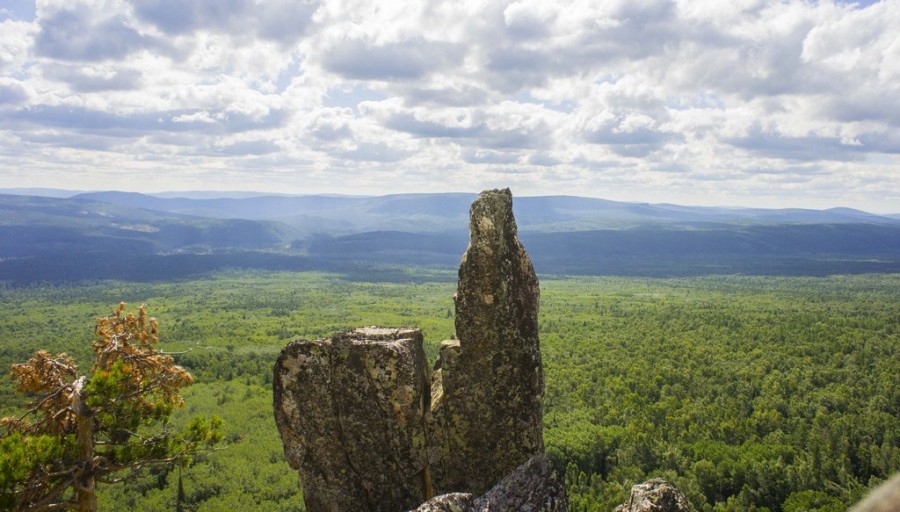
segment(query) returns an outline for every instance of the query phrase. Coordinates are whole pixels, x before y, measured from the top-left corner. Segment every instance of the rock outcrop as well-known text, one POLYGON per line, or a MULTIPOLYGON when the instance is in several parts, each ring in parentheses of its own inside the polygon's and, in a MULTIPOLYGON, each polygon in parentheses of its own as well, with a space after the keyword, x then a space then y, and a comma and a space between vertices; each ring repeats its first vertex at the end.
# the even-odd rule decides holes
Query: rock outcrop
POLYGON ((306 505, 310 511, 398 511, 412 509, 437 494, 444 494, 424 504, 420 510, 486 511, 527 510, 554 512, 567 510, 563 485, 547 457, 543 455, 542 416, 543 377, 538 336, 539 283, 529 258, 518 239, 509 189, 482 192, 470 210, 470 242, 459 269, 455 325, 458 339, 443 341, 433 375, 427 369, 420 332, 414 329, 362 328, 329 339, 293 342, 284 349, 275 366, 274 393, 275 417, 289 463, 300 472, 306 505))
POLYGON ((561 476, 557 472, 548 456, 541 454, 533 457, 505 477, 479 499, 468 493, 455 493, 439 496, 421 505, 414 512, 567 512, 567 502, 561 476))
POLYGON ((517 236, 517 229, 512 210, 512 198, 508 189, 483 192, 473 204, 470 213, 470 241, 460 266, 457 292, 455 326, 458 340, 444 341, 432 384, 432 412, 430 426, 434 443, 429 452, 436 492, 463 491, 480 495, 532 456, 543 452, 542 413, 543 378, 538 337, 539 284, 531 262, 517 236))
POLYGON ((360 328, 326 339, 290 343, 282 352, 275 366, 274 393, 275 417, 288 462, 300 473, 307 508, 311 511, 374 511, 395 512, 415 507, 430 496, 424 420, 429 400, 426 361, 421 333, 414 329, 360 328))
POLYGON ((463 493, 455 492, 438 496, 421 505, 412 512, 471 512, 476 497, 469 493, 463 493))
POLYGON ((633 486, 628 501, 616 508, 613 512, 690 512, 691 508, 683 494, 668 482, 657 479, 653 479, 633 486))

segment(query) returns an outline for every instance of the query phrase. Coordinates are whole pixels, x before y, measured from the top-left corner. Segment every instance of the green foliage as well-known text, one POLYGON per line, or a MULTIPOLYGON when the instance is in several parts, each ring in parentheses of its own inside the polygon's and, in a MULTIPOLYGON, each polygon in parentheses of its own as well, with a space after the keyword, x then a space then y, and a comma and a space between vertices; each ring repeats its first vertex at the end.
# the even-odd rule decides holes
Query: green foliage
MULTIPOLYGON (((548 452, 563 463, 572 511, 609 510, 626 499, 632 484, 657 476, 673 481, 698 510, 842 510, 894 471, 900 470, 900 328, 900 275, 872 275, 819 278, 716 277, 681 279, 596 278, 542 278, 541 339, 547 385, 545 396, 545 442, 548 452)), ((280 349, 291 339, 323 337, 356 325, 421 326, 432 360, 439 342, 453 334, 453 282, 426 282, 409 272, 407 282, 355 282, 325 273, 224 273, 212 279, 154 284, 105 282, 83 287, 0 289, 0 364, 20 360, 39 334, 44 348, 71 353, 78 362, 90 356, 78 350, 70 328, 120 297, 149 303, 160 320, 160 337, 173 352, 199 345, 208 348, 174 356, 200 382, 185 392, 186 407, 173 410, 169 426, 182 431, 194 415, 219 414, 227 449, 195 457, 184 469, 161 468, 99 491, 102 510, 303 510, 296 473, 285 464, 271 411, 272 366, 280 349), (182 471, 182 500, 178 500, 178 471, 182 471)), ((0 404, 10 404, 8 393, 0 392, 0 404)))
POLYGON ((900 419, 896 414, 900 400, 900 340, 895 330, 900 314, 900 280, 897 275, 816 279, 711 278, 682 280, 582 279, 543 283, 542 340, 547 381, 545 435, 548 452, 571 465, 567 473, 573 493, 572 510, 608 510, 632 481, 668 473, 682 480, 682 487, 698 510, 784 510, 795 492, 815 491, 846 508, 863 494, 865 487, 900 469, 900 419))
POLYGON ((16 497, 22 483, 27 481, 35 472, 51 472, 63 469, 59 461, 73 458, 78 450, 73 436, 35 435, 25 435, 15 432, 0 438, 0 510, 11 510, 15 508, 17 503, 16 497))
POLYGON ((194 419, 180 435, 168 430, 166 423, 174 408, 183 405, 180 390, 193 382, 189 373, 175 364, 171 356, 156 350, 158 325, 142 305, 135 314, 125 312, 125 303, 120 303, 110 316, 97 319, 95 329, 96 338, 91 347, 95 356, 90 375, 80 376, 74 360, 63 354, 52 357, 42 349, 26 362, 12 365, 12 377, 19 392, 33 397, 23 415, 0 419, 0 440, 9 457, 8 473, 2 482, 0 499, 7 505, 23 510, 66 507, 88 512, 96 509, 95 485, 97 481, 106 482, 114 480, 117 473, 155 465, 171 465, 182 462, 198 451, 212 446, 221 440, 221 419, 194 419), (162 422, 161 431, 152 428, 162 422))
POLYGON ((247 384, 242 378, 228 382, 193 385, 185 394, 186 406, 174 412, 172 419, 173 428, 182 429, 194 415, 216 410, 223 418, 224 449, 199 455, 188 465, 178 470, 161 470, 131 479, 125 486, 109 486, 101 490, 99 498, 100 510, 135 510, 167 512, 175 509, 178 502, 178 471, 182 477, 183 496, 180 506, 184 511, 220 511, 239 512, 304 510, 296 472, 283 459, 283 449, 274 423, 271 390, 256 383, 247 384))
POLYGON ((822 491, 812 490, 793 492, 786 500, 783 507, 783 512, 841 512, 846 510, 846 506, 838 499, 822 491))

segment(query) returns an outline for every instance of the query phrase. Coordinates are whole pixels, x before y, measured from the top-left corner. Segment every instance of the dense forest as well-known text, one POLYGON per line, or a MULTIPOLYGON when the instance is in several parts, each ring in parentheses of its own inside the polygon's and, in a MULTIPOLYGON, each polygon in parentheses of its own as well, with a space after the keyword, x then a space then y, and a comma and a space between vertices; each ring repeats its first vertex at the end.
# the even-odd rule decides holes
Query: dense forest
MULTIPOLYGON (((630 277, 542 277, 541 339, 546 379, 544 430, 547 450, 565 472, 572 511, 607 510, 624 501, 632 484, 658 475, 675 483, 698 510, 840 511, 900 467, 900 287, 900 274, 823 277, 699 277, 662 279, 630 277)), ((201 279, 154 283, 99 281, 91 283, 0 288, 0 367, 27 359, 36 348, 67 352, 81 361, 89 356, 93 322, 122 300, 137 305, 144 302, 159 322, 163 350, 187 351, 176 359, 197 378, 172 422, 179 424, 194 415, 216 413, 225 419, 226 447, 196 458, 189 467, 159 469, 133 476, 128 483, 101 487, 100 509, 172 510, 180 491, 186 511, 302 510, 298 476, 285 463, 272 416, 271 373, 276 354, 290 339, 323 337, 348 327, 364 325, 420 326, 432 361, 441 340, 453 335, 453 272, 408 270, 389 274, 389 282, 322 273, 229 271, 201 279)), ((6 378, 0 380, 0 413, 12 413, 19 402, 6 378)))

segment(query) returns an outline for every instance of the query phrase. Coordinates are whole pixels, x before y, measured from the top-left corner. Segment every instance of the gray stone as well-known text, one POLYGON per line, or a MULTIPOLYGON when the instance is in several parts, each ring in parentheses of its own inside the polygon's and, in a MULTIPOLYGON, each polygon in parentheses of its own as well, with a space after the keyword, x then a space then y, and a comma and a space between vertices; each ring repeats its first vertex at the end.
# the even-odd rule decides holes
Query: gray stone
POLYGON ((567 502, 564 484, 561 475, 557 472, 548 456, 541 454, 533 457, 504 478, 494 487, 484 495, 476 500, 473 506, 473 511, 482 512, 567 512, 567 502))
POLYGON ((657 479, 653 479, 633 486, 628 501, 616 508, 613 512, 689 512, 691 509, 688 502, 682 493, 668 482, 657 479))
POLYGON ((428 373, 421 332, 414 329, 361 328, 327 339, 290 343, 282 352, 275 366, 274 395, 275 417, 288 461, 300 473, 307 509, 311 511, 375 511, 394 512, 415 507, 429 496, 424 418, 429 405, 428 373))
POLYGON ((429 451, 436 493, 459 491, 481 494, 532 456, 543 452, 542 423, 542 396, 544 387, 538 331, 539 283, 531 262, 518 238, 509 189, 482 192, 470 209, 470 242, 459 268, 455 324, 458 341, 445 342, 432 383, 434 397, 430 427, 435 444, 429 451))
POLYGON ((449 493, 435 497, 416 508, 414 512, 470 512, 472 509, 472 505, 475 499, 474 496, 468 493, 449 493))
POLYGON ((436 497, 417 508, 415 512, 442 512, 446 511, 461 512, 567 512, 567 502, 562 478, 546 455, 541 454, 533 457, 505 477, 486 493, 477 499, 466 493, 457 493, 447 494, 436 497))

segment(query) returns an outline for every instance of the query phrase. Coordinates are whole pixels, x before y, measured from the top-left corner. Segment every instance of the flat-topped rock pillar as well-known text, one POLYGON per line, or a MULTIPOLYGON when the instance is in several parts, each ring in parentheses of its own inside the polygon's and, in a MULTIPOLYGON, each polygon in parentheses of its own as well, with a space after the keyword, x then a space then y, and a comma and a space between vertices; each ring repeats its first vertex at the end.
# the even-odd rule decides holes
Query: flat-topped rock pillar
POLYGON ((274 393, 275 417, 288 462, 300 473, 306 506, 309 511, 374 511, 395 512, 412 508, 429 498, 424 418, 430 402, 427 363, 422 345, 422 335, 418 329, 369 328, 354 329, 329 339, 293 342, 284 348, 275 366, 274 393))

